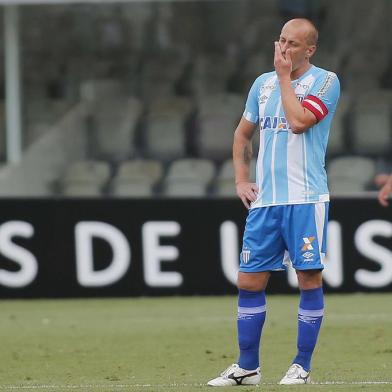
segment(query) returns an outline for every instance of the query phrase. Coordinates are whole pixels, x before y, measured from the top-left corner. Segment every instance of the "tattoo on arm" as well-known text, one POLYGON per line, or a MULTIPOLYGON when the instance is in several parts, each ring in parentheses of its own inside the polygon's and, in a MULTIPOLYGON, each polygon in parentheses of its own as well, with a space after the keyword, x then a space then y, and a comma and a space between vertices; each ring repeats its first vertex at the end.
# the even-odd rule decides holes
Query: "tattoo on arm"
POLYGON ((243 153, 243 162, 246 164, 250 164, 252 156, 252 151, 250 147, 246 145, 244 148, 243 153))

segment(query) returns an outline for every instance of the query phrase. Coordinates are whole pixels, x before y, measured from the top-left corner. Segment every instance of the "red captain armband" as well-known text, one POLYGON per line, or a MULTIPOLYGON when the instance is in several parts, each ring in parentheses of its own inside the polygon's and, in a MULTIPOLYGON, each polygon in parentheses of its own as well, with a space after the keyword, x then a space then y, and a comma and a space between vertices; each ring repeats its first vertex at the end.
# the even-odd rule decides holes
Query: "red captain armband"
POLYGON ((311 95, 307 95, 304 99, 302 103, 303 107, 304 107, 309 110, 314 114, 317 119, 318 122, 325 118, 328 114, 328 110, 326 106, 320 99, 315 96, 311 95))

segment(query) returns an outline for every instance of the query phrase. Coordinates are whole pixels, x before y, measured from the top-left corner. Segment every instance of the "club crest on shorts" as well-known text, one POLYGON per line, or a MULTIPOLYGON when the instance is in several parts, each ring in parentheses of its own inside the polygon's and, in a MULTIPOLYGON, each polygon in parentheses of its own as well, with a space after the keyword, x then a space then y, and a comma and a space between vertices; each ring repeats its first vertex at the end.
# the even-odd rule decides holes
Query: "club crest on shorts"
POLYGON ((311 244, 315 239, 315 237, 313 236, 309 237, 305 237, 303 238, 304 244, 301 250, 304 251, 308 251, 313 250, 313 246, 311 244))
POLYGON ((245 264, 249 262, 250 256, 250 250, 248 249, 244 249, 242 252, 242 259, 245 264))

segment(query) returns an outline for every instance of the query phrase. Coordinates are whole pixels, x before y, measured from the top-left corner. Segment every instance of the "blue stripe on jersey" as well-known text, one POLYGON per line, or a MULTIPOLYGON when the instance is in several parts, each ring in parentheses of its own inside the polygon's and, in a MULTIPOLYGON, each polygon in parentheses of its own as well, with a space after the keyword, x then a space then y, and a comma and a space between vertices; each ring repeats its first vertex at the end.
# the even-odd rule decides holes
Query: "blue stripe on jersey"
POLYGON ((303 162, 303 168, 304 188, 305 190, 304 201, 308 201, 309 190, 308 173, 308 154, 307 147, 306 138, 305 134, 302 134, 302 146, 303 158, 302 156, 303 162))
POLYGON ((288 131, 278 131, 278 140, 276 146, 276 154, 275 169, 275 173, 281 173, 283 174, 276 175, 275 178, 276 189, 278 190, 276 193, 276 203, 285 203, 288 198, 288 190, 287 167, 287 149, 288 131))
POLYGON ((324 222, 323 235, 321 248, 321 252, 325 254, 327 253, 327 230, 329 210, 329 203, 325 203, 325 213, 324 222))
MULTIPOLYGON (((263 131, 260 136, 264 136, 264 143, 265 149, 264 147, 263 166, 263 173, 268 173, 271 171, 272 153, 272 148, 273 142, 274 132, 270 131, 263 131)), ((268 175, 264 175, 262 185, 261 187, 263 204, 271 204, 273 201, 272 176, 268 175)))

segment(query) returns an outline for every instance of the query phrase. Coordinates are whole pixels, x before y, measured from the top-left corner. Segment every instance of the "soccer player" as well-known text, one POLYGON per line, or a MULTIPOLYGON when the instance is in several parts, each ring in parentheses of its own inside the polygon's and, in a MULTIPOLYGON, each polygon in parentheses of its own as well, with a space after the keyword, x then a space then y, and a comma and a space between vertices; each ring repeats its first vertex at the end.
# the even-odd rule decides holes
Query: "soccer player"
POLYGON ((378 199, 380 203, 382 206, 387 207, 389 204, 388 199, 389 197, 392 193, 392 173, 387 179, 384 185, 380 190, 378 194, 378 199))
POLYGON ((279 384, 304 384, 308 382, 311 368, 311 360, 319 332, 324 311, 322 280, 323 261, 326 250, 326 227, 328 214, 329 196, 325 166, 325 155, 329 130, 340 93, 340 85, 336 74, 312 65, 310 61, 316 50, 318 32, 312 22, 302 18, 289 20, 283 27, 279 39, 275 44, 274 63, 275 71, 263 74, 257 78, 250 90, 243 116, 234 134, 233 156, 237 194, 249 211, 245 227, 237 285, 239 290, 237 327, 238 331, 239 355, 238 362, 230 366, 218 377, 207 382, 209 386, 254 385, 260 383, 259 347, 262 330, 266 315, 265 290, 272 271, 284 270, 290 260, 296 271, 300 292, 298 323, 297 352, 287 372, 279 384), (260 130, 260 144, 256 171, 257 185, 249 181, 249 168, 252 155, 251 138, 258 123, 260 130))

